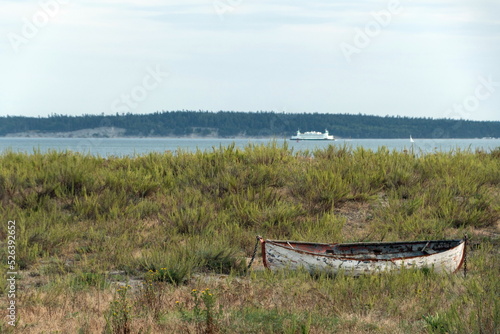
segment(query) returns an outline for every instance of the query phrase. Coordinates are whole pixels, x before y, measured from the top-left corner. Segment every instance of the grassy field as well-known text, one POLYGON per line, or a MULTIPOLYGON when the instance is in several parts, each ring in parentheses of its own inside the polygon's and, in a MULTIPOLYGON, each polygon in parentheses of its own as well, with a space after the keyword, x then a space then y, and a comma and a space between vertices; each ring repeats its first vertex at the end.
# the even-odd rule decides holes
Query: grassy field
POLYGON ((489 152, 454 151, 429 154, 331 146, 324 150, 294 152, 285 145, 272 143, 267 145, 251 145, 241 150, 233 146, 215 148, 208 152, 171 152, 133 157, 103 158, 69 152, 4 153, 0 158, 0 251, 3 269, 7 268, 9 221, 16 222, 16 330, 8 324, 8 290, 6 269, 0 273, 1 288, 0 333, 53 333, 500 333, 500 148, 489 152), (253 250, 257 233, 269 239, 288 239, 321 242, 384 241, 451 238, 462 238, 466 232, 470 238, 467 278, 461 274, 439 275, 427 270, 406 270, 397 274, 383 274, 355 278, 344 276, 312 276, 304 272, 268 272, 257 262, 247 271, 246 264, 253 250))

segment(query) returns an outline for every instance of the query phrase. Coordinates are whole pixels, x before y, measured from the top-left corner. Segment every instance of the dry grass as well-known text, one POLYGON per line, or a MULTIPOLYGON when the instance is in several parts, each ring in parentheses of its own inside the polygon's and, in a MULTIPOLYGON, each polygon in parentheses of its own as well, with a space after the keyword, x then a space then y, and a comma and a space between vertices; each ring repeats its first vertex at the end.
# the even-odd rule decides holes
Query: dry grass
MULTIPOLYGON (((500 162, 496 153, 452 152, 417 156, 381 149, 377 152, 331 147, 322 151, 293 153, 286 147, 270 146, 251 146, 242 150, 231 147, 216 149, 212 152, 151 154, 143 157, 105 159, 71 153, 24 154, 8 153, 0 157, 0 220, 5 221, 15 219, 17 223, 18 305, 18 333, 104 333, 109 332, 156 333, 494 333, 500 326, 499 282, 500 162), (270 272, 263 270, 258 258, 249 272, 245 270, 245 262, 252 253, 256 233, 268 238, 293 239, 323 242, 460 238, 466 231, 472 238, 466 279, 460 274, 439 276, 423 271, 406 271, 400 274, 359 277, 315 277, 303 272, 270 272), (214 294, 208 300, 196 299, 192 290, 202 291, 207 288, 214 294), (117 290, 128 284, 132 287, 122 299, 117 290), (120 311, 127 311, 125 323, 119 319, 120 311)), ((1 308, 0 332, 14 332, 5 320, 6 309, 1 308)), ((6 229, 0 229, 0 250, 3 259, 6 251, 6 229)), ((6 290, 1 288, 0 297, 6 301, 6 290)))

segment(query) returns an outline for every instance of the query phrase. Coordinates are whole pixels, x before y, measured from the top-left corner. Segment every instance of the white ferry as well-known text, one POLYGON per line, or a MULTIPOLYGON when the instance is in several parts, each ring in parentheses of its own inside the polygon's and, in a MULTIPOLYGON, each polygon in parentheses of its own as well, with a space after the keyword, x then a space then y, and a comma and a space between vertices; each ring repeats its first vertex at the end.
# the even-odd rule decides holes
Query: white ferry
POLYGON ((298 130, 296 135, 291 137, 290 139, 299 141, 300 140, 335 140, 334 136, 329 134, 328 130, 324 130, 326 131, 324 133, 313 131, 306 132, 302 133, 298 130))

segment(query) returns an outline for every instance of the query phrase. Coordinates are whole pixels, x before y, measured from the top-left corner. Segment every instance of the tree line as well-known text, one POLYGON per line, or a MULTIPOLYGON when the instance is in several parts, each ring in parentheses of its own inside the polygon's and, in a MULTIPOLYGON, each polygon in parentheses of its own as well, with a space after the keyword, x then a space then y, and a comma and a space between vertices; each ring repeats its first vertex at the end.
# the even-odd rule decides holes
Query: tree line
POLYGON ((131 114, 71 116, 54 114, 47 117, 32 117, 12 116, 0 117, 0 136, 15 133, 33 131, 42 133, 65 132, 102 127, 113 127, 126 129, 125 135, 145 137, 162 136, 207 136, 230 137, 240 136, 257 137, 289 137, 297 131, 323 131, 327 128, 332 135, 343 138, 406 138, 411 135, 416 138, 467 138, 500 137, 500 121, 478 121, 387 116, 383 117, 368 115, 309 113, 281 113, 264 111, 250 112, 221 111, 217 112, 201 111, 164 111, 145 115, 131 114))

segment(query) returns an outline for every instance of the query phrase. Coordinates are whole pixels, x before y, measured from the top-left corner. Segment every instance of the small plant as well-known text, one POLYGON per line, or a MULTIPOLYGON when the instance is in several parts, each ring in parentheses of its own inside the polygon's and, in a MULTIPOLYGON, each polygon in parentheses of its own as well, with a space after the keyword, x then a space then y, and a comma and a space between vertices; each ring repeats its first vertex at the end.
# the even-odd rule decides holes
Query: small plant
POLYGON ((213 272, 225 274, 229 274, 233 271, 243 273, 246 268, 245 264, 244 259, 238 257, 235 250, 229 248, 225 248, 220 246, 212 246, 210 247, 206 247, 199 250, 195 253, 196 258, 198 258, 201 265, 200 268, 203 271, 209 272, 213 272))
POLYGON ((145 308, 149 310, 153 313, 154 318, 158 320, 160 317, 163 304, 162 303, 162 299, 164 295, 165 287, 164 273, 168 272, 166 268, 162 268, 158 271, 149 270, 146 274, 144 281, 139 295, 137 301, 141 309, 145 308))
POLYGON ((188 276, 188 274, 183 266, 178 268, 161 268, 157 270, 153 270, 151 269, 147 272, 145 276, 145 280, 151 284, 158 282, 163 282, 170 283, 176 285, 182 284, 188 276))
POLYGON ((434 333, 448 333, 449 331, 448 326, 449 328, 448 324, 445 319, 438 314, 433 315, 423 316, 423 318, 431 332, 434 333))
POLYGON ((127 334, 131 333, 131 319, 132 317, 130 313, 131 305, 129 300, 127 294, 131 286, 127 285, 119 288, 116 292, 116 295, 114 299, 110 304, 110 308, 106 316, 106 333, 119 334, 127 334))
POLYGON ((104 289, 110 284, 106 280, 105 275, 97 273, 92 273, 84 272, 79 274, 78 274, 71 280, 70 285, 73 289, 77 290, 81 290, 90 287, 95 287, 99 289, 104 289))
POLYGON ((216 311, 216 298, 212 292, 208 288, 200 292, 196 289, 192 290, 191 294, 194 304, 192 311, 188 311, 185 309, 183 304, 177 301, 176 304, 181 316, 182 320, 186 322, 193 322, 196 324, 197 332, 202 333, 211 334, 219 332, 220 327, 219 322, 223 312, 221 304, 218 311, 216 311))

